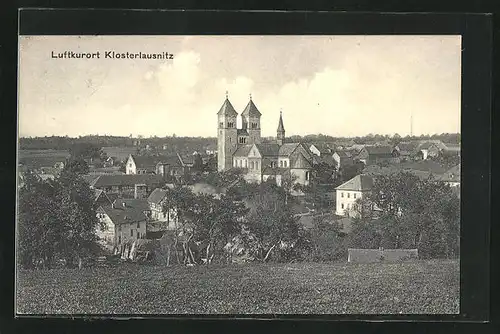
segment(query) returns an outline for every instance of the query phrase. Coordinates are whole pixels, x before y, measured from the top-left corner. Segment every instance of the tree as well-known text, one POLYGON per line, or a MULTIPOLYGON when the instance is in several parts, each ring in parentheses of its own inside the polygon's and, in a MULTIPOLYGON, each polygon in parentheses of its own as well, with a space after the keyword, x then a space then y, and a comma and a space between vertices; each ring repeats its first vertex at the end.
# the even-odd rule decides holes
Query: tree
POLYGON ((258 193, 249 199, 250 210, 246 220, 245 225, 253 236, 255 236, 255 242, 251 242, 248 246, 251 250, 254 257, 261 261, 268 261, 274 251, 277 257, 285 255, 283 250, 290 249, 295 245, 299 238, 300 234, 300 227, 297 221, 292 215, 288 205, 286 203, 286 195, 277 191, 267 190, 258 193))
POLYGON ((393 175, 378 176, 375 180, 371 193, 367 198, 380 212, 380 216, 374 225, 381 237, 381 246, 388 248, 419 248, 421 257, 458 257, 459 219, 459 200, 449 186, 431 179, 422 180, 410 173, 401 172, 393 175))
POLYGON ((66 171, 72 174, 87 174, 89 171, 89 167, 87 163, 82 157, 78 157, 76 158, 70 157, 66 163, 64 167, 63 171, 66 171))
POLYGON ((316 216, 313 221, 313 226, 309 232, 309 238, 311 242, 311 259, 314 261, 335 261, 345 256, 344 238, 341 235, 338 223, 332 222, 327 218, 316 216))
POLYGON ((33 174, 27 174, 24 185, 19 192, 19 230, 18 239, 20 264, 28 268, 40 265, 46 268, 50 268, 56 259, 64 259, 68 266, 73 265, 75 260, 94 255, 98 248, 96 231, 99 226, 96 214, 92 191, 81 177, 65 169, 56 180, 43 181, 33 174))

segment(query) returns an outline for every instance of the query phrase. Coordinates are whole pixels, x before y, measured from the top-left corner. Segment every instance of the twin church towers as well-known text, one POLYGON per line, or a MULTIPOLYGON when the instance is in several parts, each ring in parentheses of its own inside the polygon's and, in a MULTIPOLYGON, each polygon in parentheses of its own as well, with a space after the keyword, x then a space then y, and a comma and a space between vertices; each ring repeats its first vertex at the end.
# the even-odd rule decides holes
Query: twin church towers
MULTIPOLYGON (((261 117, 262 115, 252 100, 251 94, 248 103, 241 114, 242 125, 240 129, 237 126, 237 119, 238 115, 228 98, 228 94, 226 91, 226 98, 222 106, 217 114, 218 118, 218 140, 217 144, 218 150, 218 172, 232 168, 233 164, 233 154, 242 146, 250 147, 254 144, 261 145, 261 117)), ((277 131, 277 145, 283 145, 285 137, 285 131, 283 123, 281 112, 277 131)))

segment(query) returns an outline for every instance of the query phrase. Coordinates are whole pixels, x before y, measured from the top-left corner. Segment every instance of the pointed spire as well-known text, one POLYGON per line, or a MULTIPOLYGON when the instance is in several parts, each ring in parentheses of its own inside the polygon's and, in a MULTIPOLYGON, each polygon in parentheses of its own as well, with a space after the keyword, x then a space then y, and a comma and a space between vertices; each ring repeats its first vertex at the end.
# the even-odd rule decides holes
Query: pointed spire
POLYGON ((237 113, 234 108, 230 102, 228 98, 228 91, 226 91, 226 98, 218 113, 218 115, 232 116, 233 117, 237 116, 237 113))
POLYGON ((249 94, 249 101, 247 105, 242 113, 242 116, 258 117, 262 116, 260 112, 253 102, 251 94, 249 94))
POLYGON ((285 132, 284 126, 283 123, 282 115, 282 111, 280 108, 280 115, 278 127, 277 131, 280 132, 285 132))

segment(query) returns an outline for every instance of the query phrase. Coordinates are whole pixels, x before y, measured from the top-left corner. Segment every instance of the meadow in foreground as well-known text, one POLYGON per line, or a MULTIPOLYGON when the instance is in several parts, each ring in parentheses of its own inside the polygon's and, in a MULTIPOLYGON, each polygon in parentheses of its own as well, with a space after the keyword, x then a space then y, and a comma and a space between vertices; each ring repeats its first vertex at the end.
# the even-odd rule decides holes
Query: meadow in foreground
POLYGON ((435 260, 398 263, 380 263, 364 264, 342 263, 331 264, 311 263, 277 264, 255 264, 220 266, 173 267, 148 266, 133 264, 124 264, 113 267, 41 270, 35 271, 19 270, 17 278, 17 312, 23 314, 263 314, 267 313, 284 314, 445 314, 459 313, 459 262, 449 260, 435 260))

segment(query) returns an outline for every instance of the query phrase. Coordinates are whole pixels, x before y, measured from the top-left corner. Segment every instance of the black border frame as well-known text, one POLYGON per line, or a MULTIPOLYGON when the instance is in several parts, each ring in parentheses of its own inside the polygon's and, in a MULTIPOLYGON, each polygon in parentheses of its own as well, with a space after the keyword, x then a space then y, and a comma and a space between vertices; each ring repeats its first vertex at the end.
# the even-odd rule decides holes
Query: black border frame
MULTIPOLYGON (((331 316, 309 317, 301 316, 297 319, 338 320, 351 321, 356 320, 379 321, 424 321, 483 322, 489 320, 489 264, 490 180, 491 92, 490 88, 492 60, 492 15, 476 13, 361 13, 258 11, 251 12, 219 11, 201 11, 97 10, 36 10, 26 9, 19 12, 19 18, 28 23, 20 25, 20 34, 74 35, 83 34, 129 35, 192 34, 343 34, 431 34, 436 35, 461 34, 463 46, 462 63, 462 146, 463 154, 462 181, 461 308, 461 316, 448 315, 444 316, 331 316), (476 224, 463 222, 478 220, 476 224)), ((296 319, 298 317, 269 315, 257 317, 283 323, 282 319, 296 319)), ((214 324, 213 317, 203 316, 204 320, 195 320, 195 323, 214 324)), ((17 78, 16 68, 9 67, 6 71, 9 78, 17 78)), ((169 323, 186 324, 184 317, 177 317, 169 323)), ((35 325, 39 319, 24 319, 25 323, 35 325)), ((13 260, 6 259, 6 266, 14 270, 13 260)), ((17 108, 17 100, 9 100, 9 107, 17 108)), ((8 54, 17 57, 17 47, 8 54)), ((49 317, 47 324, 60 321, 49 317)), ((314 324, 308 320, 293 324, 314 324)), ((14 158, 10 170, 15 170, 15 147, 14 158)), ((13 239, 5 245, 13 247, 13 239)), ((242 316, 252 319, 256 316, 242 316)))

